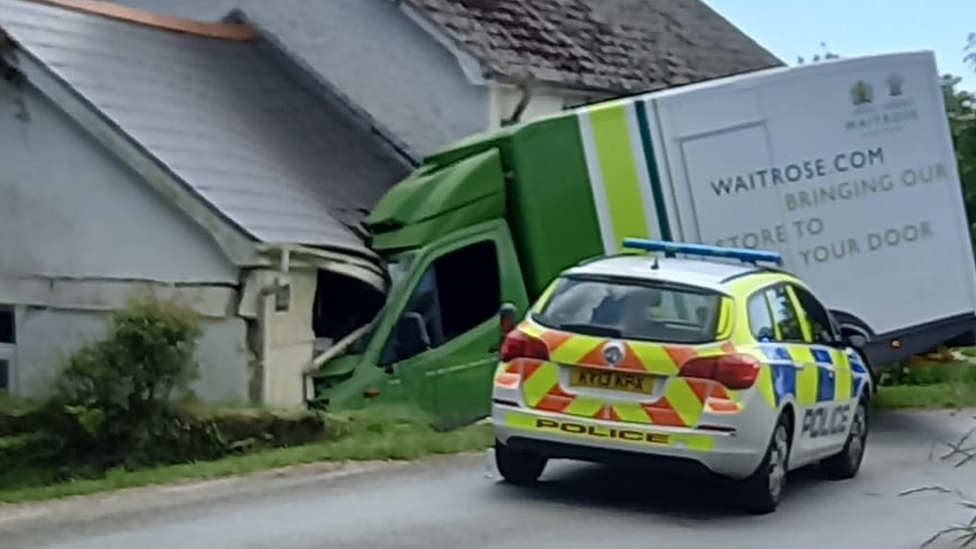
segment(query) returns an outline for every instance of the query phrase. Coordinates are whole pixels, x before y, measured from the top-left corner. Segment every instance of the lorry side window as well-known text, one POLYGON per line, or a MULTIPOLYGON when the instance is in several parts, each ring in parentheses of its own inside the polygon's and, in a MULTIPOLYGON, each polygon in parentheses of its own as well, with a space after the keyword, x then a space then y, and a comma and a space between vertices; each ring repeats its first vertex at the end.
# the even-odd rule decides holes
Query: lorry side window
POLYGON ((450 340, 470 330, 497 315, 501 304, 500 270, 496 248, 494 241, 486 240, 462 248, 445 255, 435 261, 434 266, 437 276, 445 339, 450 340))
POLYGON ((775 339, 772 316, 764 292, 757 292, 748 299, 747 306, 747 312, 750 330, 753 336, 759 341, 771 341, 775 339))
POLYGON ((836 342, 831 325, 829 314, 826 309, 821 303, 812 293, 801 287, 794 285, 793 290, 800 304, 800 314, 805 317, 811 329, 813 339, 813 343, 824 345, 834 345, 836 342))
POLYGON ((779 329, 779 340, 785 342, 795 342, 802 343, 804 341, 797 313, 790 299, 785 285, 779 285, 766 291, 772 309, 773 321, 779 329))
POLYGON ((386 364, 404 361, 427 350, 436 348, 492 318, 496 315, 501 305, 501 296, 499 264, 494 241, 482 241, 448 253, 436 259, 425 271, 413 292, 400 318, 401 323, 407 317, 420 318, 430 346, 419 345, 409 337, 395 329, 386 343, 381 361, 386 364))

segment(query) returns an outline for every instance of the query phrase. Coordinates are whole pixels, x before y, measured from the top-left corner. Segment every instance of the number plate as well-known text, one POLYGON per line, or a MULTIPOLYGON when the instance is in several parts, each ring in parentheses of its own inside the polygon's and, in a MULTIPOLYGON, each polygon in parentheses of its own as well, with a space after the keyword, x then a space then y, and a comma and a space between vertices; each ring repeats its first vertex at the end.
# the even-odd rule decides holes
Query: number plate
POLYGON ((570 374, 570 386, 606 389, 630 392, 642 394, 651 394, 653 390, 653 377, 637 373, 587 368, 574 368, 570 374))

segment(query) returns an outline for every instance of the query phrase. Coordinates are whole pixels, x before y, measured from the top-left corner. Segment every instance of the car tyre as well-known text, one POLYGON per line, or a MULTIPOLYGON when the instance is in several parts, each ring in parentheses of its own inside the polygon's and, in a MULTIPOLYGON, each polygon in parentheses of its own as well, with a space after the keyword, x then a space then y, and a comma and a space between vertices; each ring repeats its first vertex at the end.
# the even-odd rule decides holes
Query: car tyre
POLYGON ((780 503, 786 484, 790 451, 791 447, 790 436, 790 424, 788 419, 785 415, 781 415, 776 423, 763 459, 756 471, 741 483, 742 504, 746 511, 752 514, 767 514, 775 511, 780 503))
POLYGON ((497 468, 503 479, 510 484, 522 486, 534 484, 539 478, 544 470, 548 460, 544 457, 529 451, 512 449, 496 440, 494 447, 494 454, 497 468))
POLYGON ((826 459, 821 462, 821 468, 828 477, 841 480, 855 477, 860 468, 865 450, 868 431, 868 407, 865 399, 861 397, 856 407, 847 439, 843 448, 839 453, 826 459))

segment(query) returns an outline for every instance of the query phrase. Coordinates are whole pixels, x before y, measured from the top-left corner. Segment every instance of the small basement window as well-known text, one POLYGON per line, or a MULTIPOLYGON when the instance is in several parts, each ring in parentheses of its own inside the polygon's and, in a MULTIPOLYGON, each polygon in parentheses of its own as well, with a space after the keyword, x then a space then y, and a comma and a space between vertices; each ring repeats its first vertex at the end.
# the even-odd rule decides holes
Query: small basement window
POLYGON ((9 392, 10 388, 10 365, 9 361, 4 359, 0 359, 0 391, 9 392))
POLYGON ((14 313, 13 308, 0 306, 0 344, 9 344, 11 345, 16 343, 16 335, 14 313))

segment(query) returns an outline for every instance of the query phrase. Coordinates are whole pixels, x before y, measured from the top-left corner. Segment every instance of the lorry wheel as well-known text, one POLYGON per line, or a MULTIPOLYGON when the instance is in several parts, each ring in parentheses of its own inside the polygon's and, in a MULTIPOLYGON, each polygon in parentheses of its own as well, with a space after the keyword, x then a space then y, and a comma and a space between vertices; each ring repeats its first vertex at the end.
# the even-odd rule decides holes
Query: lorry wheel
POLYGON ((753 514, 766 514, 775 511, 779 504, 786 485, 790 448, 790 424, 788 419, 785 415, 781 415, 776 424, 764 457, 756 471, 741 483, 742 504, 746 511, 753 514))
POLYGON ((537 454, 528 451, 511 449, 496 439, 494 447, 495 461, 499 472, 506 482, 515 485, 529 485, 535 483, 541 475, 547 463, 547 459, 537 454))
POLYGON ((868 429, 868 407, 865 399, 861 398, 858 402, 847 439, 843 448, 839 453, 821 462, 821 468, 828 477, 838 479, 850 479, 857 475, 865 452, 868 429))

